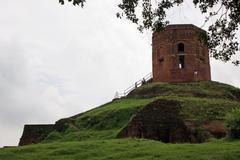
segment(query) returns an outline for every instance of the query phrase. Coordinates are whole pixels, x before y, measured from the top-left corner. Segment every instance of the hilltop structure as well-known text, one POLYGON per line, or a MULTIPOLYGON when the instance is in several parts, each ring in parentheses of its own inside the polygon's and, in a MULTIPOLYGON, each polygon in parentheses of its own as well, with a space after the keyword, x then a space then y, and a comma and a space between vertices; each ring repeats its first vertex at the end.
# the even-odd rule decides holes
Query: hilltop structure
POLYGON ((225 114, 235 108, 240 108, 240 90, 231 86, 211 81, 211 77, 209 59, 209 54, 207 46, 201 43, 197 34, 205 31, 193 25, 169 25, 163 32, 153 33, 152 57, 153 65, 153 74, 148 75, 124 91, 123 97, 92 110, 67 118, 59 120, 55 124, 41 125, 25 125, 23 134, 20 141, 19 146, 24 145, 40 143, 44 140, 70 140, 68 139, 79 140, 94 139, 101 137, 108 139, 118 138, 133 137, 157 140, 169 143, 198 143, 206 141, 209 137, 221 138, 226 135, 226 131, 224 127, 224 118, 225 114), (167 83, 151 83, 153 82, 169 82, 167 83), (188 82, 186 83, 175 83, 177 82, 188 82), (190 82, 202 81, 195 83, 190 82))
POLYGON ((198 33, 205 32, 205 31, 191 24, 186 24, 182 25, 168 25, 163 32, 157 32, 153 33, 152 42, 152 58, 153 80, 155 82, 182 82, 205 81, 210 81, 211 79, 210 67, 209 58, 209 52, 207 46, 200 42, 199 38, 198 33))

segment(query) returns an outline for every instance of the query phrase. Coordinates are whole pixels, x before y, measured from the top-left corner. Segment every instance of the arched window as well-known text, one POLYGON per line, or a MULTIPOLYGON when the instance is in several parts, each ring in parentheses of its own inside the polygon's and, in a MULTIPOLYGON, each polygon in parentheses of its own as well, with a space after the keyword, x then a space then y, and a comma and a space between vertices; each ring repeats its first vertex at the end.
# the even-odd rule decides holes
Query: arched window
POLYGON ((185 67, 185 59, 184 44, 183 43, 179 43, 178 46, 178 52, 179 64, 179 68, 182 69, 185 67))
POLYGON ((183 52, 184 54, 184 44, 183 43, 179 43, 178 46, 178 52, 183 52))

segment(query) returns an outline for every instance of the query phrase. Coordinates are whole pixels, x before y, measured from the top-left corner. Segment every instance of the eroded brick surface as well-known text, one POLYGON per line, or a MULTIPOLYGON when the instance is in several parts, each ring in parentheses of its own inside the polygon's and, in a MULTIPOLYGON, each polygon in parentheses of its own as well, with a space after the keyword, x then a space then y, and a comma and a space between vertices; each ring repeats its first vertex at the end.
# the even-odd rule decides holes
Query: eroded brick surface
POLYGON ((200 81, 204 80, 207 81, 211 80, 210 66, 209 59, 209 54, 207 46, 202 44, 199 40, 199 36, 196 36, 198 32, 205 32, 193 25, 168 25, 164 31, 157 33, 153 33, 152 42, 152 54, 153 76, 153 81, 156 82, 158 81, 163 82, 183 82, 200 81), (180 56, 184 56, 184 68, 180 68, 179 64, 181 60, 180 56), (179 52, 179 47, 180 43, 184 45, 184 51, 179 52))
POLYGON ((54 130, 54 125, 52 124, 48 124, 50 125, 25 125, 24 128, 23 134, 20 140, 19 145, 20 146, 32 144, 36 144, 41 142, 45 139, 48 134, 54 130))
POLYGON ((149 139, 158 140, 165 142, 169 142, 173 143, 178 142, 188 142, 190 141, 187 129, 181 117, 180 112, 180 106, 178 102, 174 101, 162 100, 158 100, 146 106, 135 115, 129 123, 118 135, 119 138, 129 137, 133 137, 149 139))
POLYGON ((148 139, 157 140, 168 143, 200 143, 205 141, 211 137, 221 138, 225 136, 226 132, 224 126, 223 121, 216 120, 204 122, 195 122, 185 119, 181 112, 182 109, 180 103, 177 101, 160 99, 153 102, 147 105, 142 109, 138 111, 136 115, 132 117, 132 118, 126 127, 121 130, 117 137, 120 138, 132 137, 148 139))

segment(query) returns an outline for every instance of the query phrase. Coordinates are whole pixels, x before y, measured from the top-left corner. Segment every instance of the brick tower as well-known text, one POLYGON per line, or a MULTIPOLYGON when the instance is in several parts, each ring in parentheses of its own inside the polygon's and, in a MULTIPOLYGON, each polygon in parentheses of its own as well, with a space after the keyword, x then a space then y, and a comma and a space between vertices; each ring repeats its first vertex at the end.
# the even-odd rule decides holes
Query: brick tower
POLYGON ((199 41, 197 34, 199 32, 205 32, 205 31, 193 25, 189 24, 183 25, 168 25, 163 32, 157 32, 153 33, 152 42, 152 51, 153 77, 153 81, 158 82, 156 81, 165 82, 181 82, 204 81, 210 81, 211 79, 209 56, 208 48, 199 41))

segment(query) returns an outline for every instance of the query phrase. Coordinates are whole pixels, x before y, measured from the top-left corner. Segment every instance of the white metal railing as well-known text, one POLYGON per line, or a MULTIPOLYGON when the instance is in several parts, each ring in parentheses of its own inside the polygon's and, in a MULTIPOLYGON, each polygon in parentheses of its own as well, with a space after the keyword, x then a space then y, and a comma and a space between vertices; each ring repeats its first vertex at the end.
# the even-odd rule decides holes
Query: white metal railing
POLYGON ((115 97, 114 95, 114 99, 122 98, 123 97, 127 96, 130 92, 139 87, 148 82, 152 79, 152 73, 147 74, 144 78, 143 76, 143 78, 136 82, 132 85, 126 89, 125 89, 123 93, 116 92, 115 97))

